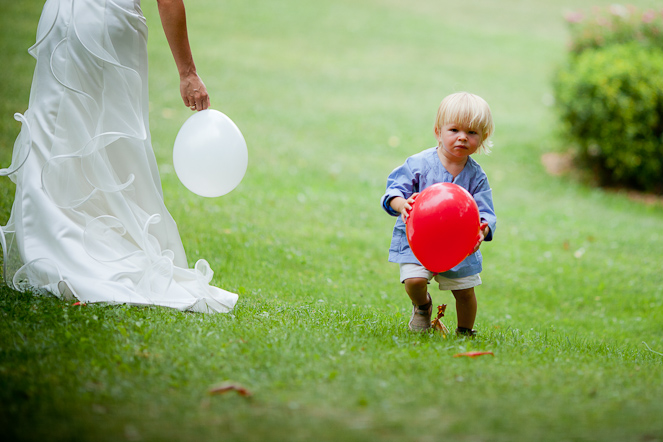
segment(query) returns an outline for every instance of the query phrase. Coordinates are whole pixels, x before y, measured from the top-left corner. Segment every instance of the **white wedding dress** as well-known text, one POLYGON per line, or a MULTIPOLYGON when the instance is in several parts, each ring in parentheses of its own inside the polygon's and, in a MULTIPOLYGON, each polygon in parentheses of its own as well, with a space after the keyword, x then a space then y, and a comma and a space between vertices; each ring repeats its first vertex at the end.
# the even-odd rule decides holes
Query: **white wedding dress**
POLYGON ((140 7, 140 0, 46 0, 38 27, 36 44, 28 51, 37 59, 28 110, 15 116, 23 125, 15 144, 11 166, 0 171, 16 184, 16 195, 8 225, 1 228, 4 279, 9 286, 19 290, 46 292, 87 303, 99 302, 116 304, 157 305, 198 312, 228 312, 235 306, 237 295, 210 285, 213 273, 206 260, 200 260, 190 270, 175 222, 164 205, 160 179, 151 143, 148 121, 147 55, 146 51, 147 29, 140 7))

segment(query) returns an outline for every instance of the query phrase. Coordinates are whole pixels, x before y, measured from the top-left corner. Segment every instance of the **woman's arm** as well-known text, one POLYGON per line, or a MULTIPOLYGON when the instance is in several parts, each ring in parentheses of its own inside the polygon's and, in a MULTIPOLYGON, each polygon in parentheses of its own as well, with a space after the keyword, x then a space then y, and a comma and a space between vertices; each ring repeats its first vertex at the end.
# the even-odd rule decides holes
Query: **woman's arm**
POLYGON ((159 13, 166 38, 168 42, 180 76, 180 91, 184 104, 194 110, 203 110, 209 108, 210 100, 206 87, 197 73, 189 43, 187 30, 185 9, 183 0, 157 0, 159 13))

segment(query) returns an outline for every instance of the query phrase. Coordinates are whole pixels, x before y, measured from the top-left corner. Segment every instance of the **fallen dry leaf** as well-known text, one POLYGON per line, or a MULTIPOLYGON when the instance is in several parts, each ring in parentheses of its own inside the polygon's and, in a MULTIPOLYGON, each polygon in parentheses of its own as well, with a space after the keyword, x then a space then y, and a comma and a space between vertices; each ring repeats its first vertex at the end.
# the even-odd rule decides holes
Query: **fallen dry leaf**
POLYGON ((452 357, 468 357, 473 358, 479 356, 486 355, 490 355, 494 356, 493 352, 489 351, 470 351, 472 352, 468 352, 456 354, 452 357))
POLYGON ((438 306, 438 313, 436 318, 431 321, 431 324, 434 329, 441 332, 445 338, 449 333, 449 331, 445 325, 441 322, 441 318, 444 316, 447 305, 443 303, 443 305, 438 306))
POLYGON ((211 388, 208 393, 211 395, 218 395, 227 393, 231 391, 234 391, 241 396, 248 397, 253 395, 250 391, 238 384, 231 383, 227 383, 221 385, 217 387, 211 388))

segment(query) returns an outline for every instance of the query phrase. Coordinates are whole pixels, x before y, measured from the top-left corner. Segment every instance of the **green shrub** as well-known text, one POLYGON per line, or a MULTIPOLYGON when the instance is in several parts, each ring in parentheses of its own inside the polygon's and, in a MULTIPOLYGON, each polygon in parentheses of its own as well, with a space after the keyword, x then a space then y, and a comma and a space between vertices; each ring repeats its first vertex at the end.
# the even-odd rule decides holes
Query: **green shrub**
POLYGON ((568 65, 557 73, 554 83, 555 97, 565 132, 569 139, 578 149, 579 159, 590 167, 601 185, 622 185, 663 194, 663 50, 633 42, 613 45, 598 49, 586 50, 571 59, 568 65))
POLYGON ((636 41, 642 45, 663 48, 663 10, 657 11, 650 9, 644 11, 630 5, 626 6, 615 4, 606 8, 595 7, 590 15, 579 11, 568 13, 566 17, 571 35, 570 53, 575 56, 586 50, 599 48, 636 41))

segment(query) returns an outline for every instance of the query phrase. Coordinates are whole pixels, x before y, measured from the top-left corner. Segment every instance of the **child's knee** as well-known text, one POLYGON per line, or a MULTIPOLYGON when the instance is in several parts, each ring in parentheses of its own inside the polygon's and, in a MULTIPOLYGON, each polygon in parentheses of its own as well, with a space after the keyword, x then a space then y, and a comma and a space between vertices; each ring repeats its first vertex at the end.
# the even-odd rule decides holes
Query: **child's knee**
POLYGON ((471 299, 475 297, 475 293, 474 288, 467 288, 469 289, 453 290, 452 289, 452 293, 456 300, 464 300, 471 299))
POLYGON ((406 290, 413 289, 420 289, 418 290, 426 289, 427 291, 428 280, 429 279, 416 277, 414 278, 409 278, 404 280, 404 282, 406 290))

